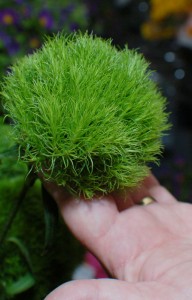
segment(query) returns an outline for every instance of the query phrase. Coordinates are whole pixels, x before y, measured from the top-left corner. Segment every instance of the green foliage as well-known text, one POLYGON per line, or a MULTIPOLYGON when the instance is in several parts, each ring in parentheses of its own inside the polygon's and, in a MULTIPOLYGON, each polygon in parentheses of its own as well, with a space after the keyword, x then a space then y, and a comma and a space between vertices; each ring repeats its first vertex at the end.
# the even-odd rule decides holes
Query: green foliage
MULTIPOLYGON (((49 252, 44 255, 44 237, 45 233, 44 216, 41 200, 41 194, 40 183, 38 180, 34 187, 27 196, 9 232, 7 239, 0 248, 0 259, 1 263, 0 284, 4 289, 0 294, 0 298, 5 293, 5 300, 12 299, 17 299, 12 296, 18 295, 18 299, 24 299, 35 300, 43 299, 49 292, 61 284, 71 279, 71 274, 76 266, 82 259, 84 250, 78 242, 72 236, 64 225, 60 222, 57 229, 53 245, 49 248, 49 252), (28 289, 30 289, 28 294, 26 295, 28 289)), ((1 213, 0 218, 0 229, 3 227, 14 201, 16 186, 12 184, 8 187, 0 184, 0 196, 1 194, 0 209, 1 213), (9 195, 5 191, 9 188, 9 195)))
MULTIPOLYGON (((48 293, 62 283, 71 279, 71 274, 75 267, 82 259, 84 250, 78 242, 72 236, 64 225, 59 222, 55 235, 53 243, 47 252, 44 251, 45 228, 43 207, 41 199, 41 184, 38 179, 34 186, 27 195, 20 208, 4 241, 0 246, 0 300, 16 299, 23 300, 21 299, 36 300, 43 299, 48 293)), ((22 162, 18 162, 17 153, 15 153, 13 141, 10 139, 11 135, 12 126, 4 125, 0 117, 0 212, 0 233, 1 233, 19 194, 25 181, 27 170, 26 165, 22 162)))
POLYGON ((96 193, 108 193, 116 189, 126 187, 133 187, 148 174, 147 163, 152 162, 157 162, 157 156, 161 151, 161 141, 162 133, 167 127, 167 115, 165 111, 165 101, 155 85, 151 80, 148 64, 142 56, 135 51, 131 51, 126 47, 121 51, 112 46, 111 41, 106 41, 88 34, 83 35, 79 33, 68 36, 62 34, 47 40, 43 48, 35 53, 20 60, 12 67, 11 71, 4 81, 3 94, 7 111, 14 122, 14 136, 16 141, 20 146, 20 156, 25 162, 32 163, 36 172, 41 172, 47 180, 51 180, 65 187, 68 191, 74 194, 82 194, 86 197, 91 197, 96 193))
MULTIPOLYGON (((25 164, 23 162, 19 161, 18 160, 18 150, 14 142, 11 138, 12 135, 10 126, 3 124, 3 119, 4 118, 0 117, 0 167, 0 187, 1 189, 1 185, 8 189, 7 190, 8 194, 9 192, 8 186, 12 184, 12 183, 15 184, 23 182, 23 179, 26 174, 27 169, 25 164)), ((0 195, 0 201, 1 199, 1 195, 0 195)), ((17 189, 14 191, 17 192, 17 189)))
MULTIPOLYGON (((13 282, 7 284, 7 282, 4 282, 5 295, 7 295, 7 297, 12 297, 18 294, 20 294, 26 291, 31 288, 35 285, 35 280, 33 274, 33 269, 32 264, 30 258, 30 256, 26 247, 19 239, 14 237, 10 237, 7 241, 13 243, 20 251, 25 261, 28 268, 28 270, 25 274, 21 276, 13 282)), ((21 261, 22 263, 24 262, 22 261, 21 261)), ((14 256, 15 258, 15 253, 14 256)))

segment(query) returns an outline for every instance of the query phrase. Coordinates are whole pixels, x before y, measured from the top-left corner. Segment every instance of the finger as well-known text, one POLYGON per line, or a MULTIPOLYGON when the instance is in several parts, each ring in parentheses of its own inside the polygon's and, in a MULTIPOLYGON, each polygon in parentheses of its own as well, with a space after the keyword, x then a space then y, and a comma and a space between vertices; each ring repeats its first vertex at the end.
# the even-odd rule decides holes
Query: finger
POLYGON ((99 240, 105 237, 111 229, 115 223, 118 217, 119 213, 115 202, 112 197, 108 198, 104 198, 99 199, 97 198, 89 200, 79 199, 63 199, 63 202, 61 198, 58 202, 59 208, 62 215, 66 223, 74 235, 87 247, 95 253, 99 255, 101 251, 100 246, 99 240))
POLYGON ((150 175, 145 178, 143 182, 143 186, 144 185, 146 189, 148 189, 152 188, 156 186, 159 186, 160 184, 156 177, 151 173, 150 174, 150 175))
MULTIPOLYGON (((141 260, 136 261, 136 259, 140 254, 141 249, 153 247, 150 235, 150 244, 148 241, 147 235, 143 236, 140 223, 142 224, 142 229, 152 235, 156 230, 156 226, 154 218, 150 219, 147 211, 138 206, 127 210, 122 213, 118 211, 116 204, 112 197, 108 198, 107 197, 100 199, 96 198, 89 201, 81 199, 70 199, 58 202, 61 213, 67 225, 71 231, 76 237, 82 243, 97 257, 106 268, 112 276, 121 279, 127 278, 137 280, 141 271, 143 265, 142 262, 146 256, 142 256, 141 260)), ((156 240, 162 240, 161 237, 153 240, 156 245, 156 240)))
POLYGON ((63 186, 59 186, 55 183, 50 181, 44 180, 46 179, 41 178, 42 181, 44 186, 52 196, 59 205, 60 200, 61 201, 64 201, 71 198, 71 196, 66 190, 63 186))
POLYGON ((181 293, 177 289, 170 286, 154 282, 133 283, 129 283, 122 281, 111 279, 101 279, 99 280, 82 280, 72 281, 63 285, 59 287, 45 298, 45 300, 83 300, 87 299, 96 300, 128 300, 155 300, 153 299, 160 300, 164 299, 175 300, 181 300, 181 293))
MULTIPOLYGON (((71 232, 75 235, 77 239, 87 247, 101 262, 112 276, 113 277, 124 278, 126 271, 126 262, 128 254, 132 255, 137 244, 137 236, 136 238, 133 228, 131 231, 130 223, 133 222, 125 217, 122 221, 115 202, 112 198, 107 198, 88 200, 70 199, 66 201, 60 201, 59 206, 62 215, 71 232), (129 243, 129 235, 132 242, 132 244, 129 243), (120 241, 121 245, 119 246, 118 238, 120 241), (127 228, 130 227, 129 233, 127 228)), ((135 277, 138 272, 139 268, 134 274, 135 277)), ((137 224, 132 224, 137 227, 137 224)))
POLYGON ((135 205, 136 204, 140 203, 143 198, 146 197, 150 197, 149 193, 149 189, 155 186, 158 186, 159 184, 158 180, 151 174, 145 178, 137 187, 132 189, 128 188, 121 190, 113 192, 112 194, 117 204, 119 211, 122 211, 135 205))
POLYGON ((158 203, 173 204, 177 202, 177 200, 165 187, 158 185, 160 186, 155 186, 150 188, 149 191, 150 196, 155 199, 158 203))
POLYGON ((161 203, 165 203, 169 204, 171 203, 175 203, 176 199, 167 189, 160 185, 159 181, 158 181, 154 175, 150 174, 150 176, 146 177, 141 183, 140 185, 133 189, 127 189, 115 192, 113 195, 118 207, 119 211, 122 211, 135 205, 136 204, 140 204, 143 198, 148 197, 154 199, 154 201, 161 203))
MULTIPOLYGON (((90 200, 76 199, 68 197, 63 193, 62 189, 56 189, 54 192, 54 187, 52 187, 52 192, 55 196, 62 215, 66 223, 72 232, 95 256, 99 258, 111 275, 122 279, 128 276, 130 278, 136 278, 140 271, 140 263, 137 264, 137 268, 130 268, 130 263, 133 259, 133 257, 137 257, 139 249, 145 246, 141 245, 143 240, 141 237, 140 222, 152 234, 151 232, 156 230, 154 218, 150 219, 148 213, 141 207, 137 206, 132 209, 127 210, 124 214, 119 213, 115 202, 111 195, 110 197, 97 198, 90 200), (118 238, 121 244, 119 247, 118 238), (129 267, 129 272, 127 270, 129 267)), ((156 186, 152 185, 153 189, 161 186, 156 186)))

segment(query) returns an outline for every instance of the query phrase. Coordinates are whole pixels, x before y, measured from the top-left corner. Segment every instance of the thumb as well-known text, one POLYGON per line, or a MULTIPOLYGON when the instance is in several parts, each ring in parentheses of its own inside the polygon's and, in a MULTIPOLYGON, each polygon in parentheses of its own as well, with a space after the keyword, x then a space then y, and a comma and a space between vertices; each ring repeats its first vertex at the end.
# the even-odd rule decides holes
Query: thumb
POLYGON ((83 300, 87 299, 96 300, 128 300, 160 300, 164 299, 175 300, 181 300, 181 295, 173 288, 167 285, 161 284, 162 283, 150 282, 128 283, 127 282, 113 279, 102 279, 98 280, 82 280, 72 281, 62 285, 55 290, 46 297, 45 300, 83 300))

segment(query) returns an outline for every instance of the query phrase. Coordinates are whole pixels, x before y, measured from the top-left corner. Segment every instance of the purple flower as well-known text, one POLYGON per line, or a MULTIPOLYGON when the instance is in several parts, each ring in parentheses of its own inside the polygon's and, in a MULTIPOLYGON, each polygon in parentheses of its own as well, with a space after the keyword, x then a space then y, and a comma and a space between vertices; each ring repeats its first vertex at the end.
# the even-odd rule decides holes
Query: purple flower
POLYGON ((61 9, 60 17, 60 21, 61 27, 63 23, 64 23, 74 10, 75 8, 74 4, 69 4, 71 5, 68 5, 64 8, 61 9))
POLYGON ((16 54, 19 50, 19 46, 18 42, 13 39, 8 35, 4 32, 1 31, 0 34, 0 39, 2 42, 8 54, 12 56, 12 55, 16 54))
POLYGON ((62 7, 60 11, 60 15, 58 24, 61 29, 63 26, 66 22, 70 16, 73 12, 75 8, 75 5, 74 4, 70 4, 65 7, 62 7))
POLYGON ((77 31, 79 29, 79 25, 76 23, 74 22, 70 24, 70 30, 73 31, 77 31))
POLYGON ((2 31, 0 31, 0 39, 3 45, 6 46, 9 44, 10 44, 11 40, 11 37, 4 32, 2 31))
POLYGON ((18 19, 18 15, 16 11, 10 8, 8 8, 0 10, 0 23, 8 26, 9 25, 15 24, 17 23, 19 18, 18 19))
POLYGON ((7 50, 8 54, 11 56, 15 55, 19 50, 19 45, 17 41, 13 40, 12 40, 10 44, 8 45, 7 50))
POLYGON ((74 11, 75 7, 75 5, 74 4, 70 4, 68 5, 64 8, 61 10, 61 13, 62 15, 67 17, 69 15, 74 11))
POLYGON ((32 13, 32 8, 30 4, 26 4, 25 6, 24 4, 21 8, 21 11, 24 18, 28 18, 31 17, 32 13))
POLYGON ((50 12, 51 11, 46 10, 42 10, 39 15, 39 22, 41 26, 47 29, 51 29, 53 26, 53 18, 50 12))
POLYGON ((18 4, 22 4, 23 2, 23 0, 16 0, 14 1, 18 4))

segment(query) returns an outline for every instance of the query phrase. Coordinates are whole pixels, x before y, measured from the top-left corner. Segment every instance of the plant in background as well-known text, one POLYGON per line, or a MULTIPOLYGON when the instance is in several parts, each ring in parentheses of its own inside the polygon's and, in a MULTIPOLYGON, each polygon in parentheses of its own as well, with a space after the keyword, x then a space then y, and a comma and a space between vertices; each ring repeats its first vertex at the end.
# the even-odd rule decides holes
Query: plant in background
POLYGON ((30 190, 26 188, 26 182, 27 168, 25 163, 17 161, 17 150, 14 143, 10 138, 12 127, 7 124, 3 124, 3 118, 0 116, 0 129, 1 133, 0 146, 0 249, 0 262, 1 267, 0 278, 0 300, 19 299, 37 300, 42 299, 52 290, 62 283, 71 279, 71 274, 76 266, 82 259, 84 250, 82 247, 69 232, 64 224, 58 223, 54 235, 54 242, 45 252, 45 246, 44 242, 45 230, 44 218, 45 210, 43 210, 41 191, 41 184, 39 180, 36 180, 34 185, 30 190))
POLYGON ((185 157, 180 155, 176 155, 175 157, 170 158, 166 160, 163 160, 158 170, 154 170, 154 172, 158 177, 162 185, 166 187, 179 201, 192 203, 191 202, 192 196, 192 191, 191 182, 192 178, 191 171, 191 164, 185 157))
MULTIPOLYGON (((29 206, 33 200, 31 195, 27 196, 30 185, 30 177, 24 184, 24 179, 26 175, 26 165, 21 163, 17 163, 17 152, 14 143, 7 138, 8 126, 4 125, 0 118, 0 209, 2 213, 0 220, 0 257, 1 265, 0 288, 0 299, 11 299, 14 295, 21 293, 29 288, 33 281, 29 276, 22 276, 26 274, 22 271, 22 260, 17 259, 19 254, 14 250, 10 256, 6 248, 9 249, 6 237, 12 238, 13 236, 17 238, 29 248, 30 255, 36 252, 38 262, 32 260, 36 267, 41 266, 34 276, 36 281, 35 288, 37 296, 31 296, 30 299, 37 299, 44 297, 52 287, 48 287, 48 280, 50 283, 56 280, 58 286, 61 274, 57 277, 52 273, 43 288, 39 278, 42 275, 40 269, 44 269, 46 264, 48 270, 53 270, 55 267, 55 261, 51 260, 49 267, 46 255, 38 259, 39 255, 38 251, 39 238, 34 234, 33 246, 26 239, 29 234, 30 221, 25 220, 31 218, 26 214, 20 215, 24 205, 24 198, 26 198, 29 206), (17 214, 23 223, 19 228, 18 224, 17 214), (14 221, 13 232, 11 226, 14 221), (40 263, 44 260, 44 266, 40 263), (24 232, 27 227, 27 233, 24 232)), ((44 35, 51 35, 55 32, 62 30, 70 32, 78 28, 83 29, 87 27, 87 9, 83 2, 75 0, 60 0, 56 1, 50 0, 45 1, 33 0, 26 1, 22 0, 9 0, 0 2, 0 80, 10 65, 17 59, 28 53, 32 53, 35 49, 40 48, 44 35)), ((72 269, 72 263, 66 263, 67 259, 63 256, 58 265, 64 264, 64 269, 72 269)), ((66 250, 62 250, 62 256, 65 251, 72 253, 74 245, 71 245, 70 251, 66 250)), ((42 227, 40 240, 43 240, 44 230, 43 225, 42 227)), ((41 208, 41 197, 39 192, 37 199, 41 208)), ((0 98, 0 116, 3 112, 0 98)), ((67 270, 68 276, 67 280, 71 279, 67 270)), ((33 228, 34 232, 40 229, 33 228)), ((74 254, 76 260, 78 255, 74 254)), ((44 251, 42 246, 41 252, 44 251)), ((25 297, 29 299, 29 295, 25 297)))
MULTIPOLYGON (((162 4, 162 0, 150 0, 150 12, 148 20, 142 24, 141 28, 141 32, 144 38, 149 40, 153 40, 168 39, 173 38, 179 33, 180 27, 184 24, 186 19, 191 15, 192 5, 192 0, 175 0, 177 1, 168 0, 162 4)), ((187 26, 185 34, 186 33, 190 39, 191 37, 190 32, 187 31, 188 27, 187 26)))
MULTIPOLYGON (((13 63, 17 59, 28 53, 32 53, 36 49, 40 47, 42 43, 45 34, 50 35, 64 29, 68 33, 76 29, 84 30, 87 26, 87 9, 82 1, 73 0, 72 2, 69 0, 60 0, 56 1, 52 0, 43 1, 37 0, 31 0, 27 1, 21 0, 9 0, 0 2, 0 77, 1 80, 9 65, 13 63)), ((2 109, 0 106, 0 113, 2 109)))
POLYGON ((109 193, 120 188, 136 186, 148 173, 148 162, 157 162, 157 156, 161 150, 161 141, 162 133, 168 128, 165 110, 165 101, 154 83, 150 78, 151 73, 148 68, 148 64, 140 54, 127 48, 121 51, 112 46, 111 41, 106 41, 88 34, 83 35, 79 33, 68 36, 62 34, 47 40, 43 48, 35 53, 20 60, 12 67, 11 71, 5 79, 2 93, 5 99, 5 106, 14 123, 14 137, 20 148, 20 157, 31 166, 34 172, 42 174, 44 178, 63 186, 70 193, 90 198, 99 193, 109 193))

